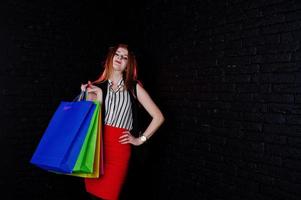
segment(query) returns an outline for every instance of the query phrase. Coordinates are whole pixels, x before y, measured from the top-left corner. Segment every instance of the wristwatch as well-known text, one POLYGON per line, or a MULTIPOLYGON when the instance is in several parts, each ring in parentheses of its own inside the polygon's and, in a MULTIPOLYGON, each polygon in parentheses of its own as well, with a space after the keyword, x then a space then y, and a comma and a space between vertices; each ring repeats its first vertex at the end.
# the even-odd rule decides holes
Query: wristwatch
POLYGON ((141 137, 140 135, 140 139, 143 143, 144 142, 147 140, 146 136, 142 135, 141 137))

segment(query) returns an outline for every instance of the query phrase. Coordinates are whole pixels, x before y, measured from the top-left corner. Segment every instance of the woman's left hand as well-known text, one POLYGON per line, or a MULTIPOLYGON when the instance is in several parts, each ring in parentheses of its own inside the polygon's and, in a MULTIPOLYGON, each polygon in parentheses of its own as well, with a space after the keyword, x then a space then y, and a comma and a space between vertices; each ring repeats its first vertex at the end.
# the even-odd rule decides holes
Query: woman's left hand
POLYGON ((129 143, 133 145, 138 146, 142 144, 143 143, 140 139, 135 137, 128 131, 123 131, 123 135, 119 137, 119 142, 122 144, 127 144, 129 143))

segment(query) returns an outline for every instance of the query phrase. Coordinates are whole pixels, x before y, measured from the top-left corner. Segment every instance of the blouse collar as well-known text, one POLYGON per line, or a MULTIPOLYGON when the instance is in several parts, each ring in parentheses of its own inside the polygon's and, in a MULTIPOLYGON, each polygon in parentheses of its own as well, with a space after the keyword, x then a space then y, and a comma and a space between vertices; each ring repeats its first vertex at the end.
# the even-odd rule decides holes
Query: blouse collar
MULTIPOLYGON (((118 86, 123 86, 124 84, 124 80, 122 79, 121 78, 118 82, 117 86, 120 87, 118 86)), ((109 79, 108 80, 109 85, 113 85, 113 81, 109 79)))
POLYGON ((110 88, 115 92, 119 91, 121 87, 122 88, 124 85, 124 80, 122 79, 119 80, 117 84, 117 89, 115 91, 112 89, 113 81, 109 79, 108 80, 109 88, 110 88))

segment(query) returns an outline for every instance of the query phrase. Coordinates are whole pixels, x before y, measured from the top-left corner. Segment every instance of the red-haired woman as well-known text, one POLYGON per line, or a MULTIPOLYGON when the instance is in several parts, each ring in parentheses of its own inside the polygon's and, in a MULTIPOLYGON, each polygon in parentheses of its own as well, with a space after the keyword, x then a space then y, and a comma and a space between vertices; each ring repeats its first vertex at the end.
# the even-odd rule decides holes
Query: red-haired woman
POLYGON ((88 100, 99 100, 102 106, 104 145, 104 174, 97 179, 85 178, 86 190, 96 199, 117 200, 127 174, 129 158, 131 154, 131 145, 139 146, 151 137, 164 121, 164 118, 160 110, 153 101, 147 92, 137 80, 137 63, 134 55, 125 44, 120 44, 109 49, 105 63, 103 72, 100 77, 96 81, 81 85, 81 90, 87 90, 88 94, 88 100), (152 119, 150 123, 143 133, 138 134, 137 115, 137 106, 139 102, 152 117, 152 119))

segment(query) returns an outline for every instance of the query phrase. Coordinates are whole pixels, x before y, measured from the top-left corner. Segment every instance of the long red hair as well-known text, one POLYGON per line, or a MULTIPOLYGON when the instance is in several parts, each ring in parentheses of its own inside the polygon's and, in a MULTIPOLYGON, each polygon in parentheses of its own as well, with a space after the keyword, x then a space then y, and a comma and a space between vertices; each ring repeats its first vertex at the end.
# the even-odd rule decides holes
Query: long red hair
POLYGON ((125 84, 125 86, 127 90, 131 90, 133 87, 134 82, 137 81, 137 62, 134 53, 129 49, 128 45, 124 44, 119 44, 117 45, 109 48, 106 58, 104 66, 104 70, 97 80, 93 81, 92 84, 99 83, 103 82, 108 80, 112 72, 113 68, 113 58, 118 48, 120 47, 128 50, 128 60, 127 65, 123 73, 123 77, 125 84))

